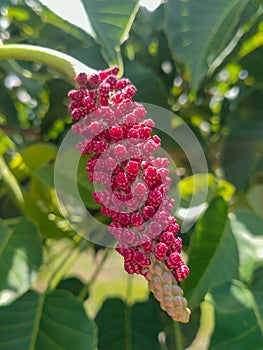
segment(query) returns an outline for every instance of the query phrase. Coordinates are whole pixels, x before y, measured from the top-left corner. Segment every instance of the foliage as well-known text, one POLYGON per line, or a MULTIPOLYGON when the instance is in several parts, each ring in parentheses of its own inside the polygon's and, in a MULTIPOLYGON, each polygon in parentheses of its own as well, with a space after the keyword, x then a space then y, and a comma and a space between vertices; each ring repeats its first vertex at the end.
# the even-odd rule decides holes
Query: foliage
MULTIPOLYGON (((169 0, 151 12, 139 6, 138 1, 119 0, 109 1, 81 0, 90 21, 92 33, 62 19, 39 1, 5 0, 0 3, 0 78, 0 218, 0 349, 110 349, 155 349, 256 349, 263 349, 263 253, 262 221, 263 217, 262 106, 263 72, 262 59, 263 27, 261 2, 256 0, 228 1, 169 0), (54 166, 59 146, 70 128, 70 120, 67 110, 67 93, 74 85, 73 74, 86 66, 89 71, 102 69, 117 63, 122 66, 124 73, 138 88, 137 100, 159 105, 177 113, 196 135, 205 153, 210 174, 193 174, 185 154, 167 137, 162 135, 163 142, 174 159, 181 176, 177 189, 182 196, 176 216, 182 220, 181 211, 188 208, 194 191, 197 196, 208 191, 201 215, 191 229, 183 235, 184 253, 188 258, 192 275, 182 284, 193 312, 189 323, 185 325, 174 324, 150 296, 130 298, 130 287, 126 297, 120 294, 120 285, 126 285, 126 276, 118 273, 122 268, 121 264, 113 264, 108 249, 87 241, 77 234, 67 219, 69 212, 60 206, 55 193, 54 166), (110 273, 111 278, 101 280, 103 291, 112 290, 113 299, 93 288, 103 265, 115 266, 110 273), (84 265, 75 273, 84 258, 84 265)), ((91 199, 92 186, 78 167, 78 182, 80 194, 92 215, 101 221, 98 207, 91 199)), ((87 234, 96 234, 96 226, 85 227, 87 234)), ((135 289, 137 281, 130 281, 135 289)))

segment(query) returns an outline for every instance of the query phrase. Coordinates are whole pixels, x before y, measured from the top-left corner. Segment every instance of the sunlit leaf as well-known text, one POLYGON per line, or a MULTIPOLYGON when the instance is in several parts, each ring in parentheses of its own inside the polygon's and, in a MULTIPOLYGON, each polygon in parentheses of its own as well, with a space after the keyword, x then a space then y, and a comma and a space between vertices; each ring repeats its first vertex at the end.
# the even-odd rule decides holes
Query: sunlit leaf
POLYGON ((108 0, 81 0, 82 3, 86 11, 92 26, 96 34, 96 38, 98 42, 102 47, 102 51, 108 64, 119 64, 119 48, 121 43, 125 40, 136 13, 139 7, 138 0, 123 0, 120 5, 119 0, 113 0, 109 2, 108 0))
POLYGON ((209 349, 214 350, 222 350, 226 349, 237 350, 247 350, 249 348, 257 350, 261 350, 263 346, 263 280, 262 269, 258 274, 253 283, 249 288, 238 281, 228 282, 219 286, 212 291, 212 300, 215 307, 215 329, 209 349))
POLYGON ((55 159, 56 155, 56 147, 50 144, 46 143, 38 143, 40 144, 35 144, 28 147, 23 150, 14 157, 10 163, 10 167, 15 174, 15 175, 20 174, 21 177, 24 172, 25 175, 29 172, 33 173, 39 168, 50 161, 55 159))
POLYGON ((38 223, 40 231, 43 237, 61 238, 67 236, 71 234, 72 230, 65 218, 61 214, 59 209, 57 200, 54 188, 48 188, 41 180, 34 176, 30 183, 30 191, 24 195, 25 203, 24 212, 30 217, 38 223))
POLYGON ((239 209, 230 214, 230 223, 231 229, 236 239, 239 252, 239 260, 240 258, 239 271, 241 280, 248 282, 251 278, 253 274, 255 269, 263 263, 263 238, 262 234, 263 220, 252 212, 253 211, 239 209))
POLYGON ((36 225, 33 222, 26 218, 22 218, 14 227, 10 228, 0 221, 0 290, 0 304, 5 302, 23 293, 32 286, 37 276, 38 270, 42 261, 42 244, 40 235, 36 225))
MULTIPOLYGON (((212 65, 215 67, 222 62, 222 57, 219 63, 215 63, 218 57, 238 32, 239 22, 244 21, 242 17, 243 13, 249 1, 243 0, 201 1, 203 2, 193 0, 187 1, 182 0, 178 1, 168 1, 166 6, 167 28, 167 34, 176 58, 187 65, 190 71, 191 77, 190 84, 193 89, 197 89, 212 65)), ((236 43, 233 43, 232 47, 224 54, 224 58, 232 51, 236 43)), ((236 42, 243 36, 239 33, 236 42)))

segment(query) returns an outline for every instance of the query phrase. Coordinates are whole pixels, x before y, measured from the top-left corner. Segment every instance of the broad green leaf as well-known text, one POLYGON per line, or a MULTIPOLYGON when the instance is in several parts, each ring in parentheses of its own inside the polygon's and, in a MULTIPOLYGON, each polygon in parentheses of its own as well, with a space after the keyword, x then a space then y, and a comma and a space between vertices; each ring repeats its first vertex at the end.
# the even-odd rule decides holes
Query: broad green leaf
POLYGON ((118 64, 120 59, 119 54, 120 46, 127 36, 137 11, 139 9, 138 0, 123 0, 120 4, 120 0, 114 0, 110 1, 106 0, 81 0, 82 3, 86 11, 95 33, 97 42, 101 45, 103 54, 108 64, 118 64))
POLYGON ((14 227, 10 228, 0 221, 0 290, 0 304, 7 301, 23 293, 30 288, 36 279, 39 268, 42 262, 42 249, 41 238, 35 224, 27 218, 22 218, 14 227))
POLYGON ((29 177, 35 177, 37 170, 41 170, 43 166, 56 158, 57 151, 56 147, 50 144, 46 143, 41 143, 35 144, 29 146, 20 152, 16 154, 14 158, 10 161, 9 166, 11 170, 15 176, 19 181, 22 181, 29 177))
POLYGON ((239 253, 240 264, 239 265, 239 270, 240 278, 244 281, 249 282, 253 274, 256 267, 262 265, 263 261, 263 236, 262 234, 263 220, 252 212, 252 211, 241 209, 235 211, 229 215, 230 219, 230 223, 231 229, 236 239, 239 253))
POLYGON ((152 70, 148 67, 144 67, 139 63, 132 60, 130 61, 126 59, 124 61, 125 71, 125 75, 129 77, 129 78, 138 89, 135 99, 140 102, 151 103, 160 106, 167 107, 168 92, 162 82, 159 76, 152 70))
POLYGON ((245 191, 250 183, 251 176, 261 172, 260 166, 262 159, 261 153, 263 137, 263 121, 261 111, 263 106, 262 101, 262 90, 252 88, 246 95, 240 97, 240 99, 236 101, 236 109, 228 115, 226 127, 228 128, 228 135, 224 141, 221 163, 224 169, 225 174, 228 181, 235 185, 238 191, 245 191))
POLYGON ((151 299, 144 303, 137 303, 132 306, 125 304, 121 299, 107 299, 104 303, 96 318, 96 322, 99 329, 99 333, 98 348, 101 350, 108 350, 110 345, 110 350, 126 350, 130 349, 137 350, 142 349, 161 350, 160 345, 157 338, 159 333, 162 329, 162 325, 156 304, 151 299))
POLYGON ((63 350, 93 350, 96 344, 95 325, 87 316, 83 307, 82 303, 69 292, 57 290, 47 295, 43 295, 30 291, 10 305, 0 308, 0 349, 3 350, 63 350))
POLYGON ((199 220, 190 242, 189 259, 190 276, 185 282, 185 288, 189 302, 190 307, 194 308, 202 301, 205 294, 213 287, 225 281, 236 277, 238 273, 238 253, 234 237, 230 229, 227 217, 227 206, 224 200, 220 196, 211 202, 207 210, 199 220))
MULTIPOLYGON (((10 14, 19 10, 27 15, 27 21, 12 21, 12 28, 15 33, 15 37, 16 41, 24 41, 26 36, 30 36, 30 41, 32 44, 51 48, 59 51, 64 52, 94 68, 98 68, 105 67, 106 63, 101 54, 100 47, 90 35, 84 30, 60 17, 39 1, 37 0, 33 2, 24 1, 14 6, 10 0, 7 8, 10 14)), ((11 42, 15 39, 12 35, 11 42)), ((35 74, 34 69, 32 74, 35 74)))
MULTIPOLYGON (((220 0, 222 1, 212 0, 201 1, 191 0, 187 1, 181 0, 175 1, 169 0, 166 5, 167 33, 175 58, 188 66, 191 76, 190 84, 193 89, 197 89, 207 73, 210 66, 215 64, 216 60, 230 42, 233 37, 237 32, 237 26, 247 5, 250 0, 220 0)), ((229 52, 225 53, 225 57, 233 50, 234 46, 233 44, 229 52)))
POLYGON ((37 11, 40 16, 42 22, 42 26, 44 24, 48 24, 61 30, 61 33, 65 32, 76 39, 83 42, 85 41, 89 43, 93 41, 93 38, 82 29, 81 28, 76 26, 67 20, 66 20, 55 13, 50 9, 46 6, 45 6, 41 3, 42 2, 37 0, 36 3, 40 5, 42 9, 37 11))
POLYGON ((72 233, 72 229, 69 224, 66 220, 61 214, 58 204, 54 188, 48 188, 45 183, 40 180, 36 177, 32 177, 30 184, 30 188, 29 192, 24 195, 25 206, 24 209, 25 213, 35 221, 38 223, 41 235, 46 238, 48 237, 57 238, 68 237, 72 233))
POLYGON ((126 41, 122 48, 123 55, 128 58, 131 62, 124 60, 125 74, 133 81, 143 82, 143 77, 141 77, 143 70, 149 71, 159 79, 158 84, 156 84, 160 91, 154 94, 146 89, 145 90, 145 85, 151 86, 151 84, 144 84, 143 88, 139 88, 142 84, 138 85, 138 91, 136 95, 139 101, 153 103, 168 107, 167 103, 167 99, 170 89, 173 85, 174 78, 176 75, 175 68, 171 51, 169 47, 167 38, 163 30, 163 25, 164 15, 163 6, 159 6, 157 10, 150 12, 143 7, 140 7, 129 33, 129 40, 126 41), (155 100, 157 98, 159 99, 164 93, 166 96, 165 104, 155 100), (137 94, 144 94, 143 99, 137 94), (162 69, 167 66, 166 70, 162 69), (139 68, 135 69, 137 65, 139 68))
POLYGON ((223 350, 227 349, 236 350, 248 350, 246 349, 261 350, 263 347, 263 275, 261 270, 258 278, 249 288, 238 281, 228 282, 219 286, 212 291, 212 300, 215 307, 215 330, 211 340, 209 349, 214 350, 223 350))
POLYGON ((42 166, 50 161, 55 159, 57 151, 55 146, 47 143, 40 143, 36 144, 33 144, 21 151, 21 153, 16 156, 10 163, 10 167, 13 171, 15 168, 20 166, 21 162, 23 162, 30 171, 30 172, 34 172, 35 171, 42 166))
POLYGON ((60 17, 40 2, 36 0, 37 6, 35 10, 40 17, 42 24, 39 36, 36 41, 42 45, 45 46, 53 47, 53 45, 60 45, 63 51, 66 49, 69 54, 90 66, 99 69, 105 66, 105 62, 101 55, 99 45, 95 41, 93 37, 88 34, 85 30, 71 23, 60 17), (38 10, 40 6, 41 10, 38 10))

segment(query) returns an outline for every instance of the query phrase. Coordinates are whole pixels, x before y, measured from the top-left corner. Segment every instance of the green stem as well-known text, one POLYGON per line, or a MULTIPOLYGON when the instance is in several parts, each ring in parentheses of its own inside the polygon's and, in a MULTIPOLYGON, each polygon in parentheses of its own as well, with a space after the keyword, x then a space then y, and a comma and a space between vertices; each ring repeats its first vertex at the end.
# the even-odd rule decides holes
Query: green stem
POLYGON ((81 251, 83 247, 87 245, 87 243, 83 238, 82 236, 78 236, 75 240, 73 244, 72 250, 70 250, 70 253, 65 256, 60 263, 50 278, 47 290, 48 291, 55 289, 59 283, 72 266, 78 259, 80 255, 80 251, 81 251))
POLYGON ((131 276, 127 276, 127 290, 126 295, 125 314, 125 343, 126 345, 125 350, 130 350, 132 349, 131 330, 131 306, 129 303, 129 299, 131 295, 133 282, 133 278, 131 276))
POLYGON ((176 321, 173 322, 174 333, 176 341, 176 350, 184 350, 183 339, 182 340, 182 335, 180 327, 180 323, 176 321))
POLYGON ((98 264, 96 269, 94 271, 89 281, 84 285, 79 294, 78 297, 80 300, 84 300, 85 298, 85 297, 90 289, 91 286, 94 282, 98 275, 101 271, 103 266, 109 255, 112 250, 112 249, 107 248, 104 250, 104 254, 102 258, 100 263, 98 264))
POLYGON ((0 175, 1 177, 8 187, 14 198, 16 203, 17 203, 22 210, 24 207, 24 200, 22 191, 15 177, 10 170, 2 156, 0 156, 0 175))
POLYGON ((53 78, 52 74, 51 72, 46 74, 34 73, 28 70, 21 67, 15 60, 11 59, 8 62, 9 65, 14 72, 24 77, 24 78, 31 79, 42 82, 44 79, 47 80, 53 78))
POLYGON ((198 350, 200 349, 205 350, 209 349, 211 337, 214 331, 215 323, 214 307, 211 295, 208 292, 205 297, 205 301, 200 304, 201 312, 200 321, 200 325, 198 330, 195 336, 195 338, 191 344, 187 349, 188 350, 198 350))
POLYGON ((126 298, 126 304, 129 304, 130 302, 131 297, 132 293, 133 283, 133 277, 132 275, 128 275, 127 278, 127 283, 126 298))
POLYGON ((72 81, 74 80, 75 76, 79 73, 84 71, 88 74, 94 73, 95 71, 79 61, 70 56, 55 50, 44 47, 22 44, 8 44, 6 45, 0 45, 0 60, 5 60, 14 59, 30 61, 34 62, 38 62, 49 66, 54 68, 59 72, 63 74, 72 81))

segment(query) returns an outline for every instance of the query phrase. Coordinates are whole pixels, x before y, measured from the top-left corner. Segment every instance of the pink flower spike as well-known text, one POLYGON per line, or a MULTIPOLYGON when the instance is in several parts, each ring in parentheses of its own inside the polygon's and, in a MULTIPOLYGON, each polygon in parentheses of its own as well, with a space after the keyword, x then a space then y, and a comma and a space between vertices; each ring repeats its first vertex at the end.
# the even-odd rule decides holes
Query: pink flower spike
POLYGON ((147 279, 149 288, 160 303, 160 307, 166 311, 175 321, 188 322, 190 311, 187 307, 187 301, 183 296, 183 291, 177 284, 189 275, 189 269, 180 255, 182 248, 182 239, 176 236, 181 229, 172 215, 174 200, 168 197, 171 181, 169 175, 169 162, 167 158, 156 157, 154 153, 161 148, 161 138, 157 135, 151 135, 155 124, 151 118, 145 119, 147 112, 143 105, 132 100, 137 90, 129 79, 116 77, 120 69, 116 66, 88 75, 83 72, 76 76, 75 81, 80 84, 79 88, 69 92, 68 96, 70 100, 69 111, 75 125, 71 128, 75 134, 84 138, 77 145, 78 150, 83 154, 89 156, 86 167, 90 181, 97 185, 93 195, 94 201, 101 206, 101 214, 111 219, 107 231, 117 239, 116 251, 124 257, 124 269, 130 274, 140 274, 147 279))

